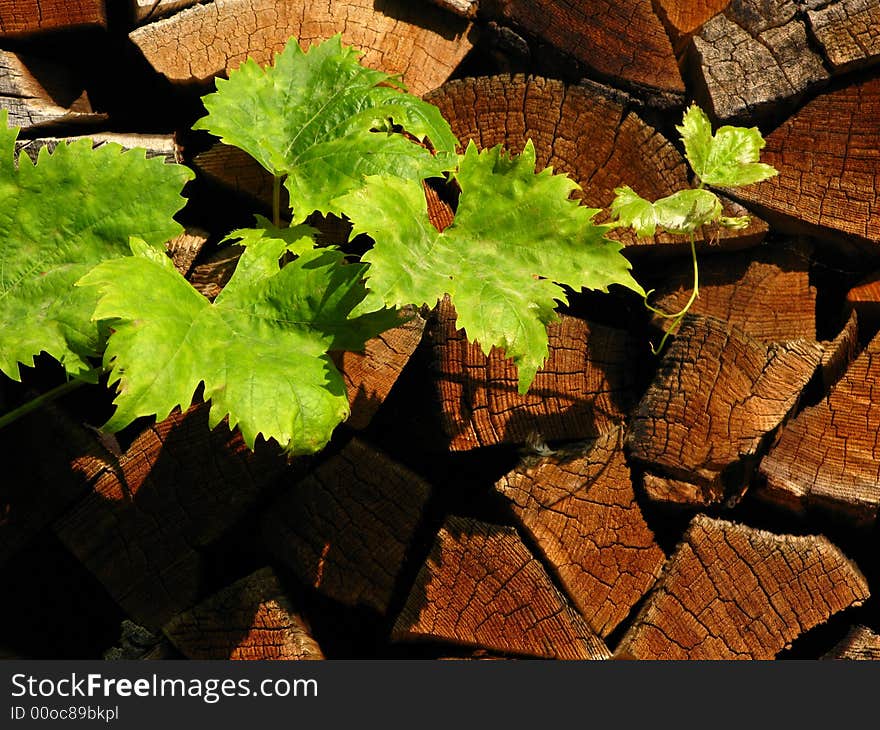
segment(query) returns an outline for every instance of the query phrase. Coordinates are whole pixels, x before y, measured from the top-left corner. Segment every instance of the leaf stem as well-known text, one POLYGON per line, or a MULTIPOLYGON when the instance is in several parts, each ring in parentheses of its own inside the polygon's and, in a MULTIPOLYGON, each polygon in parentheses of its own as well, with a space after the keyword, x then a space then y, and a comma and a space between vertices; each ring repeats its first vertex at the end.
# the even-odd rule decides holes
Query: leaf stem
POLYGON ((699 295, 699 272, 695 244, 695 233, 691 231, 690 238, 690 244, 693 266, 693 289, 689 299, 685 305, 680 311, 673 314, 666 313, 652 306, 647 303, 647 295, 645 302, 647 308, 654 313, 661 317, 673 320, 664 334, 658 346, 655 348, 651 345, 652 352, 656 355, 662 350, 669 336, 674 333, 683 318, 687 313, 694 303, 699 295))
POLYGON ((0 416, 0 428, 7 426, 31 412, 86 384, 91 382, 88 378, 101 372, 101 369, 93 369, 61 384, 43 394, 0 416))
POLYGON ((282 175, 275 175, 273 183, 273 223, 276 228, 281 228, 280 206, 281 188, 282 175))

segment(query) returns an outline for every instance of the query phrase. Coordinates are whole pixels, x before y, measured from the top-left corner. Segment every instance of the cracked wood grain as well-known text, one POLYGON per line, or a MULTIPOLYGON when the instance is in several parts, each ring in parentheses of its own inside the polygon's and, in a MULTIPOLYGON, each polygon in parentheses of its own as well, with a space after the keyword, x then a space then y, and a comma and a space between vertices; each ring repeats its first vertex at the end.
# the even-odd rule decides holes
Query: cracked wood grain
POLYGON ((206 660, 319 660, 324 658, 321 648, 312 637, 309 625, 296 609, 272 568, 263 568, 241 579, 212 595, 191 609, 176 616, 163 627, 163 632, 180 652, 189 659, 206 660))
POLYGON ((848 306, 858 315, 860 322, 869 327, 876 328, 880 322, 880 271, 873 271, 848 291, 846 299, 848 306))
POLYGON ((381 614, 386 613, 394 592, 396 580, 408 548, 421 519, 425 504, 430 494, 430 486, 415 474, 354 437, 339 453, 328 459, 303 480, 290 486, 265 513, 262 532, 265 544, 301 581, 318 592, 348 606, 366 605, 381 614))
POLYGON ((589 3, 563 0, 483 0, 480 7, 481 15, 510 23, 556 48, 597 76, 635 87, 681 96, 685 90, 668 36, 648 0, 593 0, 589 3))
POLYGON ((586 322, 566 315, 548 327, 550 355, 543 369, 539 371, 527 394, 518 395, 516 367, 495 348, 487 358, 480 348, 466 339, 463 330, 455 329, 456 313, 448 297, 439 304, 430 332, 434 353, 435 380, 441 403, 443 427, 450 440, 449 449, 458 451, 502 443, 525 443, 535 433, 544 441, 590 438, 613 429, 634 404, 634 391, 637 381, 639 342, 628 332, 586 322))
POLYGON ((62 125, 90 125, 106 120, 108 115, 94 112, 82 85, 63 67, 32 55, 0 50, 0 108, 8 111, 8 124, 28 131, 62 125))
MULTIPOLYGON (((598 86, 571 86, 555 80, 518 75, 455 80, 426 96, 426 100, 438 106, 464 146, 472 139, 481 150, 501 143, 518 154, 528 139, 534 140, 539 170, 551 165, 556 172, 566 173, 582 187, 578 194, 589 207, 608 207, 614 198, 614 187, 630 183, 641 196, 654 200, 690 186, 686 164, 683 157, 669 141, 621 103, 604 94, 598 86)), ((749 227, 742 231, 702 229, 696 233, 700 251, 713 250, 744 248, 759 243, 768 229, 764 222, 754 218, 749 227)), ((690 251, 683 237, 661 233, 652 238, 637 238, 624 228, 610 233, 625 244, 628 252, 663 251, 676 254, 690 251)), ((725 215, 741 215, 747 212, 739 205, 724 200, 725 215)))
POLYGON ((635 495, 630 473, 623 454, 623 430, 617 429, 579 447, 570 447, 545 457, 531 457, 496 483, 495 489, 507 498, 518 521, 540 550, 545 563, 555 572, 563 589, 596 634, 604 639, 627 617, 635 605, 654 583, 666 558, 643 517, 635 495))
POLYGON ((717 120, 727 122, 754 123, 754 120, 793 106, 809 91, 829 79, 821 58, 810 49, 804 25, 800 20, 792 20, 784 25, 764 28, 764 24, 756 25, 751 32, 723 13, 709 20, 691 40, 688 55, 688 63, 695 82, 694 95, 700 105, 717 120))
MULTIPOLYGON (((699 295, 689 311, 694 314, 714 317, 740 329, 761 342, 778 342, 797 339, 816 340, 816 288, 809 283, 811 252, 810 247, 787 241, 782 245, 767 245, 734 254, 721 253, 701 260, 699 266, 699 295)), ((666 312, 677 312, 684 307, 693 291, 693 270, 690 261, 665 270, 652 299, 653 306, 666 312)), ((655 324, 666 331, 672 324, 671 320, 655 316, 655 324)))
POLYGON ((568 604, 540 564, 524 545, 514 529, 460 517, 449 517, 441 529, 392 632, 393 641, 421 641, 446 642, 508 654, 561 659, 605 659, 609 657, 607 648, 586 623, 568 604))
POLYGON ((654 5, 660 18, 676 43, 687 38, 696 31, 706 22, 726 9, 732 0, 655 0, 654 5))
POLYGON ((877 392, 880 387, 880 336, 876 336, 857 358, 823 401, 803 411, 787 425, 777 443, 761 463, 760 470, 767 482, 758 493, 762 498, 800 512, 810 507, 830 509, 860 524, 869 524, 876 521, 880 499, 880 399, 877 392))
POLYGON ((859 319, 856 312, 852 311, 837 336, 830 342, 822 342, 824 350, 820 365, 823 386, 827 392, 841 379, 859 352, 859 319))
POLYGON ((827 660, 865 660, 876 661, 880 660, 880 636, 871 629, 865 626, 860 625, 852 627, 845 637, 821 658, 827 660))
MULTIPOLYGON (((818 366, 824 349, 819 344, 802 340, 765 344, 736 328, 710 317, 687 314, 672 344, 667 348, 656 375, 633 416, 628 441, 632 458, 659 477, 692 484, 696 504, 707 505, 738 498, 746 487, 760 447, 795 406, 802 391, 818 366)), ((669 501, 680 501, 681 485, 677 485, 669 501)), ((651 496, 663 498, 656 481, 651 496)))
POLYGON ((880 129, 876 123, 880 110, 880 79, 872 79, 819 95, 767 136, 761 160, 776 167, 780 174, 769 180, 739 189, 734 196, 751 206, 782 230, 800 231, 842 243, 853 242, 868 250, 875 250, 880 241, 880 207, 877 192, 880 187, 880 163, 875 152, 880 146, 880 129))
POLYGON ((89 26, 106 26, 105 0, 0 0, 0 37, 9 36, 29 35, 51 30, 89 26))
POLYGON ((858 567, 825 537, 780 535, 700 515, 694 518, 656 586, 615 651, 615 658, 682 660, 772 659, 797 637, 848 607, 861 605, 870 596, 868 584, 858 567))
POLYGON ((835 73, 840 73, 873 65, 880 60, 880 4, 874 0, 839 0, 819 9, 809 11, 807 15, 814 35, 821 46, 825 57, 835 73))
POLYGON ((311 3, 304 0, 216 0, 183 10, 169 18, 137 28, 129 37, 156 71, 177 82, 203 80, 236 68, 249 56, 262 65, 270 63, 275 53, 282 50, 289 38, 295 37, 305 47, 341 32, 343 42, 365 51, 362 60, 365 65, 393 74, 400 74, 411 92, 420 95, 444 82, 470 49, 469 23, 442 10, 421 3, 414 5, 403 0, 329 0, 324 3, 311 3))
POLYGON ((222 424, 212 432, 207 425, 207 406, 202 403, 146 429, 117 461, 113 468, 102 471, 91 492, 52 526, 64 545, 93 573, 132 620, 154 630, 176 614, 196 603, 202 594, 206 578, 200 550, 215 541, 237 522, 286 467, 284 459, 275 449, 265 446, 251 453, 237 432, 233 434, 222 424))

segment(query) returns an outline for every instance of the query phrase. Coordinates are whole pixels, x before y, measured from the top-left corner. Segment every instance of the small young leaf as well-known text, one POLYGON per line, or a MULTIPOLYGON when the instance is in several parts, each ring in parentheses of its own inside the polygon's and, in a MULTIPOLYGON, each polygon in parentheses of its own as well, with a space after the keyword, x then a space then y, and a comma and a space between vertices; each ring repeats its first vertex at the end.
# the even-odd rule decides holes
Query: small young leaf
POLYGON ((611 206, 612 215, 624 225, 632 227, 638 236, 652 236, 658 227, 675 234, 687 234, 706 224, 717 221, 721 218, 722 206, 716 195, 710 191, 702 189, 682 190, 652 203, 638 196, 629 186, 615 189, 616 196, 611 206))
POLYGON ((90 139, 59 144, 53 152, 42 147, 35 166, 27 155, 22 155, 16 170, 13 147, 19 129, 7 128, 7 111, 0 111, 0 267, 0 371, 18 381, 20 364, 32 366, 34 357, 43 351, 60 361, 69 375, 77 375, 91 368, 85 359, 99 354, 101 339, 97 324, 90 319, 96 302, 95 292, 76 288, 72 285, 98 261, 127 254, 129 237, 136 234, 158 247, 183 229, 172 217, 185 203, 180 191, 193 174, 187 167, 166 164, 162 159, 146 159, 144 150, 123 151, 120 145, 107 144, 93 150, 90 139))
POLYGON ((455 167, 457 139, 436 107, 402 91, 399 81, 387 74, 361 66, 358 62, 359 51, 343 46, 338 35, 304 52, 293 38, 265 71, 251 58, 229 74, 229 80, 217 79, 217 92, 202 99, 209 114, 196 122, 195 129, 204 129, 249 153, 275 176, 285 176, 295 223, 303 221, 311 212, 342 213, 334 199, 360 186, 365 174, 389 174, 412 180, 438 176, 455 167), (437 155, 392 129, 397 125, 420 141, 429 140, 437 155))
POLYGON ((676 127, 682 136, 687 158, 694 172, 704 184, 732 187, 755 183, 778 174, 772 166, 758 162, 761 150, 766 144, 757 127, 750 128, 723 126, 712 136, 710 120, 698 106, 692 105, 685 113, 682 125, 676 127))
POLYGON ((412 303, 432 305, 445 294, 451 295, 458 313, 458 323, 486 354, 496 345, 519 367, 519 390, 525 393, 548 354, 546 325, 556 318, 555 302, 567 300, 562 285, 603 290, 616 283, 644 293, 630 274, 630 265, 620 252, 622 246, 603 237, 608 228, 591 222, 596 212, 568 198, 577 185, 564 175, 554 175, 550 169, 535 174, 535 149, 529 141, 520 156, 507 158, 499 146, 480 153, 471 142, 461 160, 457 179, 462 190, 454 223, 440 234, 428 220, 424 193, 419 184, 384 176, 368 177, 365 187, 345 197, 343 206, 354 225, 353 235, 367 232, 376 243, 362 258, 370 264, 367 274, 371 305, 401 306, 412 303))
POLYGON ((78 282, 83 289, 97 288, 100 296, 94 318, 111 320, 113 329, 105 355, 105 365, 111 368, 110 383, 119 381, 116 412, 104 428, 117 431, 140 416, 166 417, 174 407, 187 408, 199 384, 204 382, 204 398, 212 401, 209 421, 212 428, 228 415, 230 427, 238 426, 251 449, 258 435, 275 439, 289 454, 315 453, 327 443, 336 425, 347 417, 349 409, 343 379, 327 353, 332 349, 362 350, 366 339, 397 324, 395 313, 385 310, 348 318, 366 294, 362 281, 364 265, 345 265, 342 252, 331 248, 305 250, 298 259, 281 267, 278 261, 302 240, 299 235, 295 243, 257 231, 238 231, 240 238, 248 243, 233 276, 212 305, 176 271, 168 258, 135 240, 131 256, 102 263, 78 282))
POLYGON ((618 220, 622 224, 633 228, 636 235, 649 237, 655 234, 658 222, 657 214, 652 203, 638 195, 628 185, 614 189, 615 197, 611 205, 611 212, 614 220, 618 220))

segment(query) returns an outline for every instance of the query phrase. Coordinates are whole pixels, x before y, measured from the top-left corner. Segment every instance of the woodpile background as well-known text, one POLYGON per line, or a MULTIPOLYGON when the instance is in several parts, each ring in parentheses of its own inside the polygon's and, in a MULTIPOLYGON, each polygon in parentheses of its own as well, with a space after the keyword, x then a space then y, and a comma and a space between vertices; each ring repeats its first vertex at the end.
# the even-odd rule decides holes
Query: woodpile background
MULTIPOLYGON (((880 11, 878 0, 420 0, 0 0, 0 104, 19 127, 22 154, 76 135, 142 147, 197 170, 181 218, 189 233, 168 244, 176 265, 207 297, 218 294, 240 251, 216 246, 223 235, 271 206, 271 179, 244 155, 190 128, 203 111, 198 98, 249 55, 266 64, 292 35, 306 44, 336 34, 365 51, 364 63, 402 75, 409 88, 439 106, 462 141, 520 149, 533 138, 540 163, 573 176, 590 206, 607 206, 622 183, 653 200, 689 183, 675 125, 694 99, 719 123, 759 125, 768 141, 764 156, 781 174, 726 199, 727 214, 753 213, 749 229, 699 234, 701 292, 694 309, 659 358, 650 353, 661 326, 634 296, 582 293, 551 329, 551 357, 526 396, 517 395, 515 372, 497 352, 487 358, 463 338, 448 300, 369 344, 365 354, 341 356, 353 412, 321 455, 288 462, 269 444, 252 453, 223 425, 210 432, 203 405, 158 423, 139 422, 114 438, 96 431, 110 412, 111 393, 99 386, 85 388, 0 433, 3 470, 0 479, 0 656, 42 658, 212 658, 255 659, 517 657, 589 659, 877 658, 880 651, 878 508, 880 503, 880 11)), ((623 238, 636 275, 663 308, 675 311, 690 295, 690 258, 681 240, 662 234, 651 240, 623 238)), ((0 410, 6 411, 60 381, 59 370, 46 361, 21 384, 0 381, 0 410)), ((448 204, 435 194, 431 208, 438 224, 451 219, 448 204)), ((338 236, 340 226, 322 222, 326 237, 338 236)))

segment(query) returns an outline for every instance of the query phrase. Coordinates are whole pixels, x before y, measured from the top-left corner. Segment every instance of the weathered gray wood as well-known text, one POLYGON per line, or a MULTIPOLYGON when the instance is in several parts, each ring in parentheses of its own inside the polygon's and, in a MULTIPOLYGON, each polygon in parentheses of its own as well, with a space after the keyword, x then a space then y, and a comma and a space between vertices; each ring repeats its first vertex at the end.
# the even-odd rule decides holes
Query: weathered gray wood
POLYGON ((872 65, 880 61, 880 4, 875 0, 839 0, 824 7, 807 13, 813 33, 823 49, 825 57, 835 73, 839 73, 872 65))
POLYGON ((61 143, 74 141, 80 139, 90 139, 93 143, 93 147, 98 148, 110 143, 121 145, 125 149, 144 149, 147 158, 162 157, 169 163, 178 163, 182 161, 180 151, 172 135, 141 134, 97 132, 93 134, 64 137, 42 137, 31 139, 21 139, 16 141, 16 153, 25 152, 35 163, 40 150, 45 147, 51 152, 61 143))

